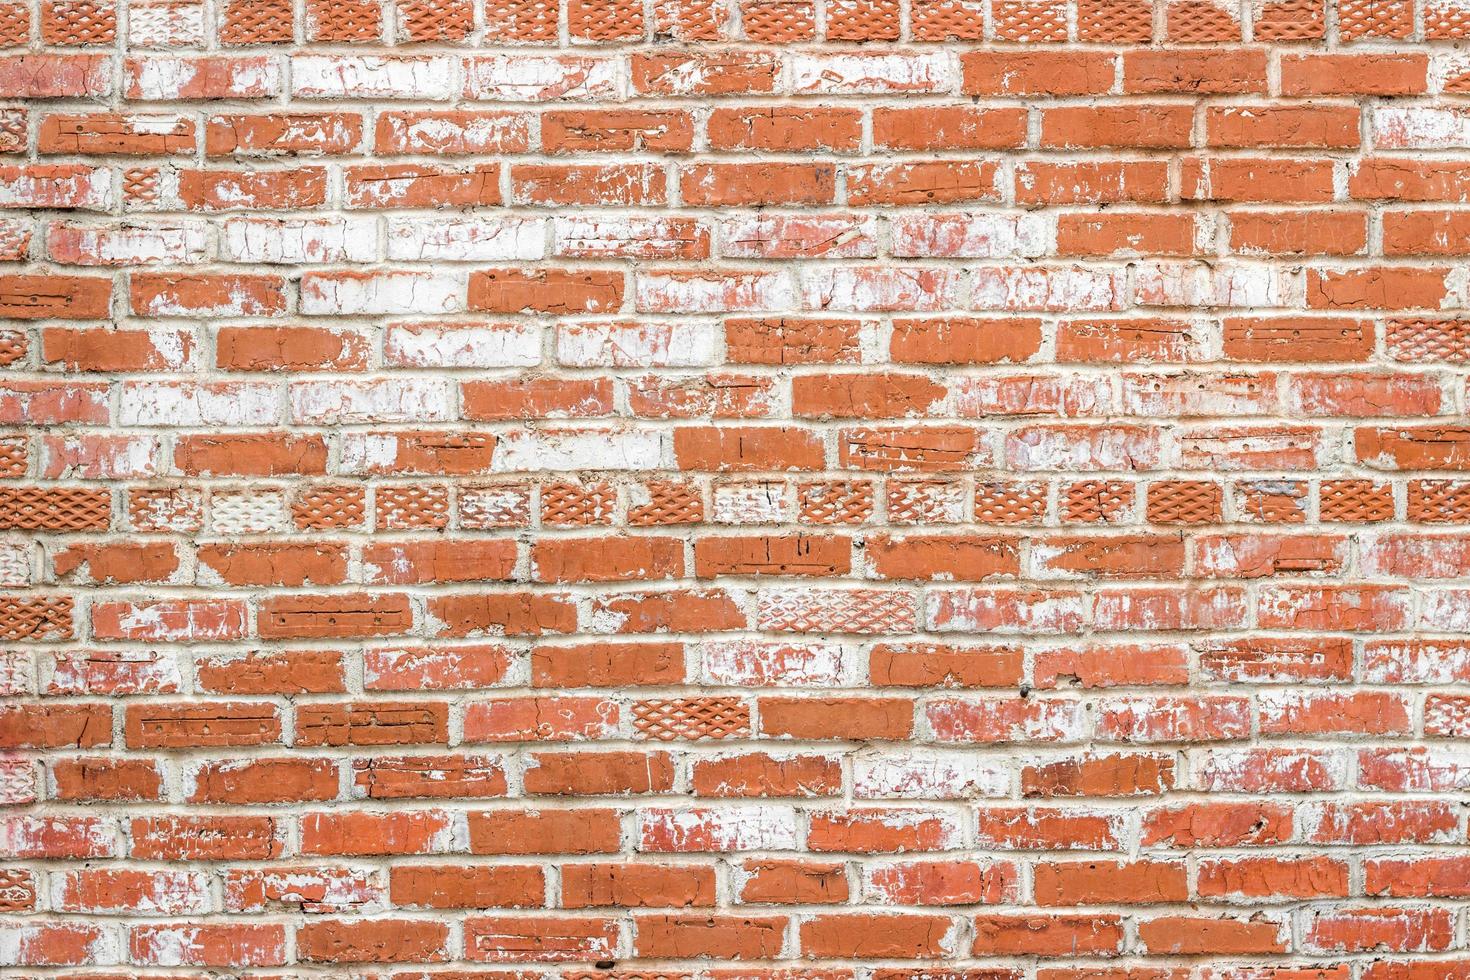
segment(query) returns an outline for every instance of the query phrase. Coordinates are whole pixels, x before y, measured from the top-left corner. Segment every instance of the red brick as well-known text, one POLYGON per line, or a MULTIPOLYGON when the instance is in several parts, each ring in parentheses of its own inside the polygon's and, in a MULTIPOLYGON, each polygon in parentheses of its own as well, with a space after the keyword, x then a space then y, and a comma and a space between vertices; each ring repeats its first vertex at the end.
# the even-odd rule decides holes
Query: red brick
POLYGON ((329 975, 391 980, 1292 980, 1470 980, 1462 909, 1470 893, 1462 797, 1470 782, 1470 433, 1465 258, 1470 249, 1470 73, 1456 49, 1470 28, 1452 0, 1258 0, 843 0, 129 0, 0 0, 0 770, 0 947, 12 972, 92 980, 329 975))

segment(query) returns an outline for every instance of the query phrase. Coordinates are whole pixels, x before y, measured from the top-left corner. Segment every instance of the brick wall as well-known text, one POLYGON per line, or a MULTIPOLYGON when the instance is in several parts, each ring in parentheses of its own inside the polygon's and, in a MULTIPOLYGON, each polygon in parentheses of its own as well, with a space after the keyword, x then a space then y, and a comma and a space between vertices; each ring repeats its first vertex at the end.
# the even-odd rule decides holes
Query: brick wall
POLYGON ((0 0, 0 964, 5 977, 744 980, 1461 980, 1470 976, 1466 791, 1470 786, 1470 425, 1466 425, 1470 225, 1470 6, 1435 0, 463 0, 0 0))

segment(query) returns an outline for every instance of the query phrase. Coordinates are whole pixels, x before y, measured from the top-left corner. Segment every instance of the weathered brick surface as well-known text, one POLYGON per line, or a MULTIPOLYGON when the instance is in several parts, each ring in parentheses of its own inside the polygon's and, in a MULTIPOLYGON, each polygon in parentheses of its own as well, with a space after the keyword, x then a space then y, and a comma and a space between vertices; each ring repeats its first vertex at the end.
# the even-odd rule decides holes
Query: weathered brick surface
POLYGON ((17 978, 511 980, 1459 980, 1470 977, 1470 694, 1470 103, 1470 6, 1444 0, 0 0, 0 975, 17 978))

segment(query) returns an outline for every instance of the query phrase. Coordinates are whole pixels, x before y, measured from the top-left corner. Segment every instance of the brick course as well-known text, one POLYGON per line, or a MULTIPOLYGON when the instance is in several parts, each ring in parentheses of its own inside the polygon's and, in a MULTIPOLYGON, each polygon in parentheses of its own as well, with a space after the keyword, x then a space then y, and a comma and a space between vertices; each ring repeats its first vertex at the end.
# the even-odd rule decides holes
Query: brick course
POLYGON ((1469 7, 1438 0, 0 0, 0 827, 0 973, 29 978, 355 977, 370 980, 1422 980, 1470 978, 1470 842, 1460 797, 1470 786, 1470 317, 1469 7))

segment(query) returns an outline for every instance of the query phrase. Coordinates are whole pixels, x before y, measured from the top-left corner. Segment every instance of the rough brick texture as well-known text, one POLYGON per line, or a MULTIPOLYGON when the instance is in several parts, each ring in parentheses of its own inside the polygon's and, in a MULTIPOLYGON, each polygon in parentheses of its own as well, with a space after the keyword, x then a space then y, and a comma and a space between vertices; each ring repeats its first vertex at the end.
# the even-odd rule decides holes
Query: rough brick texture
POLYGON ((0 975, 17 978, 495 980, 1458 980, 1470 977, 1470 427, 1465 414, 1470 365, 1470 6, 1459 0, 189 0, 0 0, 0 892, 0 975))

